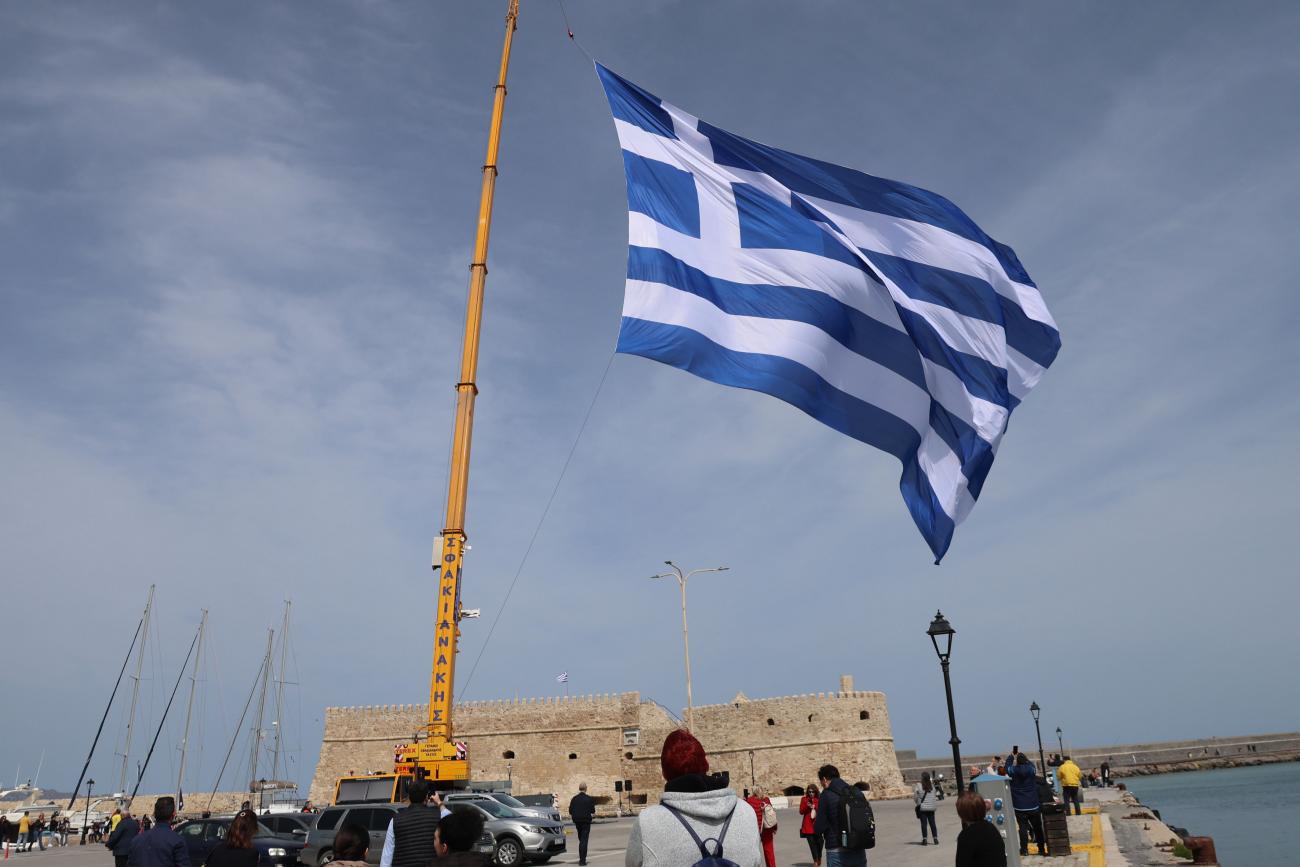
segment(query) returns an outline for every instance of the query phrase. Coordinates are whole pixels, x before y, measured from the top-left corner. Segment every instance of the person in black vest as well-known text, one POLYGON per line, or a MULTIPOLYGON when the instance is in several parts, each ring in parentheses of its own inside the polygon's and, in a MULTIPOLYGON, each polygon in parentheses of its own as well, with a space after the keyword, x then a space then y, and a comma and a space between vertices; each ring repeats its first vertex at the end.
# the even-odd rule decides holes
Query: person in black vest
POLYGON ((117 825, 108 836, 104 844, 113 854, 116 867, 126 867, 130 848, 140 831, 138 824, 128 811, 123 811, 117 825))
POLYGON ((595 800, 587 794, 587 785, 584 781, 579 787, 579 793, 571 799, 568 810, 575 827, 579 844, 579 865, 586 865, 590 830, 595 811, 595 800))
POLYGON ((426 803, 429 793, 428 783, 423 780, 415 780, 408 787, 409 806, 395 815, 389 824, 380 863, 382 867, 429 867, 436 857, 434 836, 441 813, 439 807, 431 807, 426 803))

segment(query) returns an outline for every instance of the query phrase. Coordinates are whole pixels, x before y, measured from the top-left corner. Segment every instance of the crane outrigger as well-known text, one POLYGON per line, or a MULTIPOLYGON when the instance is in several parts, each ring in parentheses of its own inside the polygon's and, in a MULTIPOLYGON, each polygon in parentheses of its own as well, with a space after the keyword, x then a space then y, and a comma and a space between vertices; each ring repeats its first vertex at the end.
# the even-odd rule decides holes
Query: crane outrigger
POLYGON ((478 393, 476 378, 489 242, 508 69, 520 0, 509 0, 498 79, 495 88, 485 161, 483 165, 479 211, 470 275, 460 371, 455 387, 457 394, 445 517, 440 546, 432 565, 438 576, 433 655, 427 721, 412 743, 395 745, 394 773, 341 778, 336 785, 335 801, 404 801, 406 785, 413 779, 426 779, 442 790, 464 786, 470 778, 470 766, 467 751, 453 740, 453 689, 461 614, 460 589, 463 559, 466 546, 465 518, 475 399, 478 393))

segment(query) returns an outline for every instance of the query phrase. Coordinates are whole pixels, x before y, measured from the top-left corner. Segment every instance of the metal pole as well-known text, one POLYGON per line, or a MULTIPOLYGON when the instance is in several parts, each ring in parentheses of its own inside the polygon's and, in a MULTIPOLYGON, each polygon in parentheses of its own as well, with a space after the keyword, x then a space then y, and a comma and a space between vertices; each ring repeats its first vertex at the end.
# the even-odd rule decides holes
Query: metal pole
POLYGON ((285 604, 284 616, 280 636, 281 647, 280 664, 276 681, 276 704, 275 719, 273 723, 275 730, 274 735, 272 773, 272 781, 279 780, 279 762, 282 743, 284 686, 285 669, 287 662, 287 634, 291 602, 286 599, 285 604))
POLYGON ((687 577, 683 575, 679 569, 672 567, 677 571, 681 594, 681 605, 687 701, 687 724, 688 730, 693 731, 693 703, 692 680, 690 663, 687 614, 686 587, 687 577))
POLYGON ((264 721, 264 713, 274 635, 274 629, 268 629, 268 639, 262 668, 259 707, 256 717, 256 722, 250 736, 251 743, 249 775, 250 787, 250 795, 252 794, 251 787, 256 784, 261 740, 263 735, 262 728, 264 721))
POLYGON ((203 609, 199 627, 197 651, 195 656, 191 673, 191 687, 188 699, 186 717, 181 745, 181 754, 177 782, 178 809, 183 808, 183 779, 186 763, 188 740, 191 722, 192 710, 197 681, 197 674, 203 647, 203 640, 208 613, 208 609, 203 609))
POLYGON ((1063 759, 1065 754, 1062 737, 1062 733, 1060 728, 1058 727, 1057 731, 1058 741, 1058 747, 1059 751, 1058 755, 1063 759))
POLYGON ((964 786, 959 746, 961 742, 957 735, 955 716, 951 687, 949 669, 949 662, 945 659, 942 664, 951 734, 950 742, 953 754, 955 781, 958 794, 964 790, 964 786))
POLYGON ((142 620, 143 623, 140 646, 137 652, 137 662, 133 682, 133 688, 132 699, 127 724, 118 791, 125 792, 130 749, 134 726, 134 718, 137 706, 145 650, 147 646, 148 632, 152 604, 156 586, 151 584, 142 620))
POLYGON ((85 814, 84 812, 83 825, 81 836, 80 845, 86 845, 87 839, 88 817, 92 788, 94 783, 93 779, 87 781, 85 814))
POLYGON ((1044 751, 1041 738, 1041 730, 1039 720, 1035 717, 1035 724, 1040 756, 1040 765, 1039 769, 1040 779, 1046 779, 1046 764, 1044 751))

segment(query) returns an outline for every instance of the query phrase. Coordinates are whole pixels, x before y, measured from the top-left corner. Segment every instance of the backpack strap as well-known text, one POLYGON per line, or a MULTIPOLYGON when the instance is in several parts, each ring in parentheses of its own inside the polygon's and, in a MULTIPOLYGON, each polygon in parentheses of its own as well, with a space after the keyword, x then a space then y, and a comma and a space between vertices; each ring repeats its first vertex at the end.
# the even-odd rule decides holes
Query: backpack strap
POLYGON ((734 816, 734 806, 732 813, 728 815, 720 829, 717 837, 702 840, 693 827, 678 810, 666 804, 661 804, 684 826, 699 849, 702 857, 706 859, 723 857, 723 842, 731 820, 734 816), (713 854, 709 853, 705 844, 708 840, 716 843, 716 850, 713 854))

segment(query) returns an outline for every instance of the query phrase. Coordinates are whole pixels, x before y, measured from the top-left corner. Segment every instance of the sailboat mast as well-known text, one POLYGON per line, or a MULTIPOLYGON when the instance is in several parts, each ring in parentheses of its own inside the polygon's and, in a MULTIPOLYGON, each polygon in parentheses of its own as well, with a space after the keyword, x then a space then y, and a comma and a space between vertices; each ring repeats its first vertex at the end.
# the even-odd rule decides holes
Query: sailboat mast
POLYGON ((276 682, 276 693, 275 718, 272 723, 274 730, 272 773, 272 780, 280 780, 279 762, 282 744, 283 718, 283 705, 288 643, 288 630, 291 601, 286 599, 284 614, 280 636, 280 660, 276 682))
POLYGON ((141 640, 137 653, 135 672, 133 676, 133 684, 132 699, 128 717, 118 791, 125 793, 131 743, 133 734, 135 714, 137 708, 143 664, 147 644, 152 605, 156 586, 151 584, 143 614, 141 640))
POLYGON ((469 776, 468 760, 458 752, 452 739, 453 688, 460 615, 460 580, 466 542, 465 519, 474 407, 478 390, 476 379, 489 242, 508 69, 519 10, 519 0, 510 0, 505 23, 505 32, 494 98, 485 160, 482 169, 480 204, 470 276, 460 371, 456 388, 457 396, 445 521, 441 536, 441 552, 433 567, 438 576, 434 649, 426 739, 416 760, 420 770, 435 779, 464 780, 469 776))
POLYGON ((268 637, 261 675, 261 687, 258 710, 255 723, 250 736, 251 741, 249 775, 250 783, 250 794, 257 783, 257 774, 261 742, 263 735, 264 713, 270 670, 274 633, 274 629, 268 629, 268 637))
POLYGON ((191 682, 184 728, 181 746, 181 752, 177 782, 177 804, 183 804, 183 779, 185 771, 188 742, 193 706, 197 683, 197 678, 203 647, 203 641, 208 613, 207 609, 202 610, 197 643, 197 650, 194 660, 190 678, 191 682))

